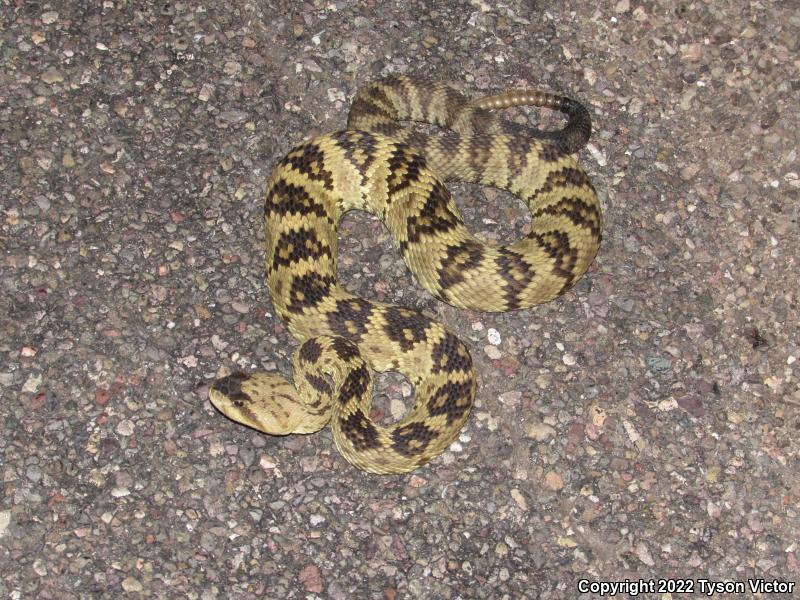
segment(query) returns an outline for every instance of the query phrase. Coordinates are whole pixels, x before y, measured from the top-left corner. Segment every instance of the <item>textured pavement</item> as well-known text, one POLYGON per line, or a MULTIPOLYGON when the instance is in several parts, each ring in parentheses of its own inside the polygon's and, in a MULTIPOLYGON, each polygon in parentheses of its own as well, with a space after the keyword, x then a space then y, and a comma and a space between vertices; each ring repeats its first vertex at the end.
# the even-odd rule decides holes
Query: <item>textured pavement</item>
MULTIPOLYGON (((796 2, 605 2, 362 2, 106 2, 0 3, 0 515, 0 598, 382 598, 574 598, 581 582, 663 581, 658 598, 698 597, 709 582, 800 581, 800 411, 798 319, 800 164, 800 12, 796 2), (480 379, 477 405, 457 444, 427 466, 407 476, 364 475, 338 456, 328 433, 272 439, 226 420, 207 402, 207 385, 226 368, 287 370, 294 340, 273 314, 263 279, 261 196, 270 170, 292 145, 311 135, 344 127, 349 100, 360 84, 379 75, 424 72, 477 95, 506 87, 540 87, 580 98, 590 107, 596 131, 580 157, 603 199, 607 217, 603 245, 591 271, 565 296, 533 310, 497 315, 463 312, 436 301, 413 281, 379 220, 353 213, 341 223, 340 273, 349 291, 417 309, 441 320, 469 345, 480 379), (674 579, 689 579, 695 594, 681 594, 674 579)), ((453 189, 470 227, 487 241, 511 241, 525 231, 527 216, 518 202, 493 190, 458 184, 453 189)), ((412 392, 402 377, 381 375, 374 417, 391 422, 412 392)), ((558 128, 559 118, 533 110, 508 114, 558 128)))

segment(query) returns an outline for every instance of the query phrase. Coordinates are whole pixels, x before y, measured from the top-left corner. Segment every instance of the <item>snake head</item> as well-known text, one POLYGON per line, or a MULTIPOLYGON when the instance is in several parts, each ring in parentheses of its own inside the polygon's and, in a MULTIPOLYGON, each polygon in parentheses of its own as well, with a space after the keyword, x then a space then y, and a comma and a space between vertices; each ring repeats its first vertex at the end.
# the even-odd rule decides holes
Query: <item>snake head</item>
POLYGON ((230 419, 270 435, 285 435, 298 432, 304 415, 297 410, 296 392, 294 386, 277 374, 269 373, 255 373, 251 375, 241 372, 235 372, 230 375, 215 380, 209 389, 209 399, 217 409, 230 419))

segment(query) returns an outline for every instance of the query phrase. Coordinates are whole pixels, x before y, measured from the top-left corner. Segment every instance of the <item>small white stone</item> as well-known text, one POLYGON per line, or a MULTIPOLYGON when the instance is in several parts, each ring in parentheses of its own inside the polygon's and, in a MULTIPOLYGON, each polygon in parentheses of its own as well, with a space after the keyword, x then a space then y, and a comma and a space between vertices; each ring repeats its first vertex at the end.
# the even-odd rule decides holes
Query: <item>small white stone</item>
POLYGON ((202 88, 198 94, 198 99, 202 101, 202 102, 206 102, 210 99, 212 94, 215 88, 209 84, 203 84, 202 88))
POLYGON ((336 88, 327 88, 327 95, 330 102, 340 101, 343 102, 347 99, 343 90, 336 88))
POLYGON ((116 426, 116 431, 119 435, 127 437, 134 433, 135 427, 132 421, 128 419, 124 419, 116 426))
POLYGON ((496 431, 499 425, 499 420, 495 417, 490 415, 485 419, 487 429, 490 431, 496 431))
POLYGON ((130 494, 130 490, 126 487, 115 487, 110 492, 113 498, 120 498, 128 496, 130 494))
POLYGON ((397 399, 392 399, 390 402, 390 412, 392 416, 396 420, 400 420, 407 411, 405 404, 401 401, 397 399))
POLYGON ((605 154, 593 144, 589 143, 591 144, 587 144, 586 148, 595 160, 599 166, 603 167, 607 165, 607 159, 605 154))
POLYGON ((607 412, 601 407, 594 403, 589 410, 590 417, 593 425, 602 428, 607 418, 607 412))
POLYGON ((24 392, 33 393, 37 391, 41 385, 42 379, 42 375, 30 375, 23 385, 21 390, 24 392))
POLYGON ((544 441, 556 434, 556 431, 553 427, 544 423, 538 422, 529 424, 526 428, 525 435, 538 441, 544 441))
POLYGON ((2 538, 6 531, 10 522, 10 518, 11 514, 10 509, 5 511, 0 511, 0 538, 2 538))
POLYGON ((227 76, 232 77, 237 75, 240 73, 242 68, 240 63, 233 61, 227 61, 223 66, 223 71, 227 76))
POLYGON ((523 494, 517 489, 515 488, 511 490, 510 494, 514 500, 517 505, 524 511, 528 510, 527 502, 523 494))
POLYGON ((41 558, 37 558, 33 564, 33 569, 35 573, 41 577, 47 576, 48 572, 45 562, 41 558))
POLYGON ((484 352, 492 359, 496 360, 501 358, 502 354, 497 347, 490 345, 484 346, 484 352))
POLYGON ((198 359, 194 356, 187 356, 179 358, 179 362, 188 367, 192 368, 196 367, 198 363, 198 359))
POLYGON ((623 426, 627 434, 630 441, 635 444, 641 440, 641 436, 637 431, 632 423, 626 419, 623 419, 623 426))
POLYGON ((513 390, 500 394, 498 398, 500 402, 512 409, 516 408, 520 403, 522 395, 522 392, 517 390, 513 390))
POLYGON ((636 555, 645 565, 649 566, 653 566, 655 562, 648 548, 644 542, 642 542, 636 546, 635 551, 636 555))
POLYGON ((56 11, 49 11, 42 13, 41 18, 43 24, 51 24, 57 21, 59 17, 59 13, 56 11))
POLYGON ((461 443, 460 442, 456 440, 456 441, 452 442, 448 449, 452 452, 461 452, 463 451, 463 447, 461 443))
POLYGON ((493 328, 489 328, 487 331, 487 338, 489 342, 493 345, 498 346, 501 342, 501 335, 497 330, 493 328))
POLYGON ((122 582, 122 587, 124 591, 134 593, 142 592, 144 588, 142 584, 136 579, 132 577, 126 577, 122 582))

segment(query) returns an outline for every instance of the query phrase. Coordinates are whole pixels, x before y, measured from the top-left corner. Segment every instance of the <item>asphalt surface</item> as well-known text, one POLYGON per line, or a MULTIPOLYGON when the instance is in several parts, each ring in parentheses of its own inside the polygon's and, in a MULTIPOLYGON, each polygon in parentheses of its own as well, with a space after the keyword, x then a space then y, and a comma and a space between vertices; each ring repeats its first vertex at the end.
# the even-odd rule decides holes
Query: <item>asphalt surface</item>
MULTIPOLYGON (((151 3, 103 1, 0 4, 0 326, 0 598, 382 598, 571 598, 613 591, 600 583, 644 580, 641 597, 707 597, 713 583, 730 582, 733 597, 748 597, 750 580, 797 582, 800 578, 798 264, 800 11, 796 2, 535 2, 199 2, 151 3), (425 468, 404 476, 380 477, 359 472, 337 454, 328 433, 272 439, 226 420, 207 402, 208 383, 228 368, 287 370, 294 341, 273 313, 263 279, 261 199, 267 177, 284 152, 307 136, 344 127, 349 102, 359 85, 377 76, 414 71, 452 82, 470 95, 529 85, 577 97, 590 107, 596 131, 580 158, 604 200, 606 221, 603 245, 591 271, 565 296, 533 310, 497 315, 463 312, 434 300, 413 281, 380 221, 359 213, 341 223, 341 276, 348 290, 420 310, 442 321, 469 345, 479 376, 478 405, 457 443, 425 468)), ((471 228, 488 241, 509 241, 524 232, 528 218, 518 202, 492 190, 457 184, 453 189, 471 228)), ((374 417, 390 422, 413 392, 398 376, 381 375, 374 417)), ((557 127, 562 121, 544 112, 518 111, 508 116, 557 127)))

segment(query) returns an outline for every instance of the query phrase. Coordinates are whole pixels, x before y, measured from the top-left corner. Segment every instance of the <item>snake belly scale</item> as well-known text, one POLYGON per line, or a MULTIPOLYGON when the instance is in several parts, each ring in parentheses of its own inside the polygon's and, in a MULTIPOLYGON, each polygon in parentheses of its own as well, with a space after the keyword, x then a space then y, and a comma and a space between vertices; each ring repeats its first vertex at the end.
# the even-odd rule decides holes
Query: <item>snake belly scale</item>
POLYGON ((587 175, 570 155, 587 143, 592 126, 585 107, 568 98, 532 90, 512 90, 472 100, 446 85, 408 76, 395 76, 368 84, 355 96, 346 130, 320 136, 299 144, 280 161, 269 180, 265 201, 267 282, 274 308, 301 344, 293 356, 293 384, 276 373, 234 373, 216 380, 208 390, 212 403, 229 418, 270 434, 311 433, 331 424, 334 443, 344 457, 359 468, 375 473, 403 473, 417 468, 445 450, 457 436, 470 413, 476 393, 476 377, 467 347, 440 323, 416 311, 368 300, 348 293, 337 281, 337 224, 344 211, 365 210, 382 218, 414 276, 431 294, 456 307, 495 312, 522 309, 553 299, 571 286, 588 269, 600 245, 602 224, 601 204, 587 175), (467 230, 444 181, 459 180, 505 189, 521 198, 531 210, 530 233, 508 246, 493 247, 480 242, 467 230), (400 421, 384 428, 371 420, 372 371, 400 371, 415 388, 414 404, 400 421), (524 127, 500 118, 493 110, 520 105, 543 106, 565 112, 569 121, 561 131, 550 132, 524 127), (437 133, 424 133, 404 126, 400 121, 423 121, 439 126, 437 133))

